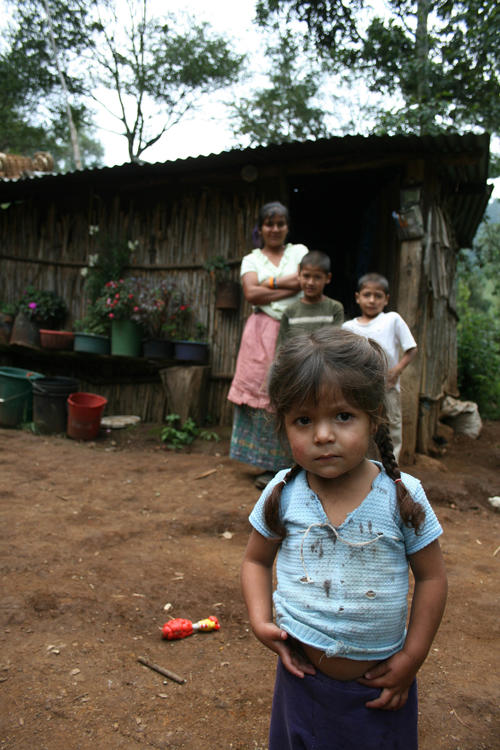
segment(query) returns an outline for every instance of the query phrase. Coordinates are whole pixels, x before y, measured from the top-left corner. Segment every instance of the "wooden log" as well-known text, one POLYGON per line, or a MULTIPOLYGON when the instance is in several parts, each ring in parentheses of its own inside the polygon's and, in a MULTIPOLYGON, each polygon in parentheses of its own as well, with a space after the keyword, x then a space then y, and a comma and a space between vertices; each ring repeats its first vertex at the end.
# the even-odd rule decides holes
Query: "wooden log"
POLYGON ((420 239, 401 242, 399 272, 399 284, 397 292, 397 310, 411 329, 417 343, 421 347, 419 353, 402 374, 401 381, 401 398, 403 429, 403 441, 400 459, 402 463, 409 464, 413 463, 418 438, 419 401, 422 361, 421 351, 424 342, 420 328, 419 310, 420 304, 422 264, 422 245, 420 239))
POLYGON ((206 392, 210 367, 206 366, 178 366, 160 370, 160 374, 167 396, 168 411, 179 415, 182 423, 190 416, 198 425, 203 424, 206 415, 207 397, 206 392))

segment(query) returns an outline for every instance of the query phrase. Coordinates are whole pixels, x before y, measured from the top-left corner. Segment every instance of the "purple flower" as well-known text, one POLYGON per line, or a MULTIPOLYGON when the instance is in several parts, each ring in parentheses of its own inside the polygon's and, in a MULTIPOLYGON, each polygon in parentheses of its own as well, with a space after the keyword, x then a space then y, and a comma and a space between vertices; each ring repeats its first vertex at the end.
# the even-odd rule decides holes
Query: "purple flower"
POLYGON ((30 302, 28 305, 29 308, 33 310, 35 310, 37 307, 37 303, 35 302, 30 302))

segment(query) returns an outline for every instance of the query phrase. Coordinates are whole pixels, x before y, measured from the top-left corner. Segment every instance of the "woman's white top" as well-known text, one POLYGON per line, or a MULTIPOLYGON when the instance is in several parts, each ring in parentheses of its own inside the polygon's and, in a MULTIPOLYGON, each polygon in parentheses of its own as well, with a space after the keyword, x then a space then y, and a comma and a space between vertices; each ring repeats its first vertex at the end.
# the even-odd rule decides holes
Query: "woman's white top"
MULTIPOLYGON (((240 277, 249 272, 254 272, 257 274, 258 282, 262 283, 266 278, 273 277, 279 278, 297 272, 299 263, 304 256, 309 252, 307 247, 301 244, 294 245, 288 244, 285 249, 278 267, 263 253, 261 249, 256 249, 245 256, 242 261, 240 273, 240 277)), ((272 302, 268 304, 255 306, 276 320, 281 320, 284 309, 293 302, 297 300, 302 296, 302 291, 297 294, 282 300, 272 302)))

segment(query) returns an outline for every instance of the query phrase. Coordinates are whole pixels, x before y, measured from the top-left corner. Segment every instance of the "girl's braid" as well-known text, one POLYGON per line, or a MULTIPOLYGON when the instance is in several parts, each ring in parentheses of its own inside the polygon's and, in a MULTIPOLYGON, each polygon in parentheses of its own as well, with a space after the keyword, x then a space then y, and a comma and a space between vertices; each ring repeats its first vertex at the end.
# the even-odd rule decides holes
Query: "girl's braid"
POLYGON ((425 512, 421 504, 413 500, 402 480, 400 471, 394 455, 392 441, 387 423, 383 422, 378 427, 374 439, 378 447, 380 454, 382 463, 387 474, 396 483, 396 495, 400 514, 404 524, 415 529, 417 533, 425 518, 425 512))
POLYGON ((267 527, 273 532, 282 540, 286 537, 286 529, 282 521, 280 514, 280 500, 282 491, 287 482, 295 477, 300 472, 301 468, 297 463, 290 469, 281 481, 275 485, 265 500, 264 509, 264 519, 267 527))

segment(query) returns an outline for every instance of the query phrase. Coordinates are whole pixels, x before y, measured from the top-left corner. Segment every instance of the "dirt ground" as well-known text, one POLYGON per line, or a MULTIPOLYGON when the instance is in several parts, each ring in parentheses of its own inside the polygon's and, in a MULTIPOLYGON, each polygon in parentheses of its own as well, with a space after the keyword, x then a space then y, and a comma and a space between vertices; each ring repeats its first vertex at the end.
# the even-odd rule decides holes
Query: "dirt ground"
MULTIPOLYGON (((265 750, 276 658, 251 635, 239 588, 239 567, 249 530, 247 516, 259 494, 253 485, 254 470, 229 460, 227 435, 218 443, 198 443, 190 454, 167 451, 161 445, 157 426, 141 426, 104 433, 94 443, 76 442, 61 436, 42 437, 22 430, 0 430, 1 587, 0 602, 0 749, 53 750, 161 748, 265 750), (220 619, 221 630, 170 642, 161 639, 161 626, 171 617, 202 618, 214 614, 220 619), (137 662, 140 656, 185 678, 179 685, 137 662)), ((441 459, 421 458, 409 471, 422 478, 445 531, 442 541, 449 576, 450 594, 444 620, 428 659, 420 673, 420 750, 494 750, 500 747, 498 679, 499 608, 498 603, 499 517, 487 500, 500 494, 500 422, 489 422, 478 441, 456 436, 441 459)))

